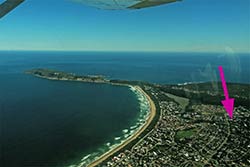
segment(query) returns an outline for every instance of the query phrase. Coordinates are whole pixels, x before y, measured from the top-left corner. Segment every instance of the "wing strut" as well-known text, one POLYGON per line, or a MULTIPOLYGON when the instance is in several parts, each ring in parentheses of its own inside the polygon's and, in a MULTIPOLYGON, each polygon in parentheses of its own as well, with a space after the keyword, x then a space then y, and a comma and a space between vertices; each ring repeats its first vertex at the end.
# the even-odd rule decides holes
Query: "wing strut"
POLYGON ((1 4, 0 5, 0 19, 8 13, 19 5, 23 2, 25 1, 23 0, 7 0, 1 4))

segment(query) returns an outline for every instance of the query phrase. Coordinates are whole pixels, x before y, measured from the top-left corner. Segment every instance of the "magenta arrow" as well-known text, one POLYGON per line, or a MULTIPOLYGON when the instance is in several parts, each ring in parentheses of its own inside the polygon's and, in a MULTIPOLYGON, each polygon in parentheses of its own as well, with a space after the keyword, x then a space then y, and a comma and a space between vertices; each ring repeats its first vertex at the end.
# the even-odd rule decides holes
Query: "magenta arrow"
POLYGON ((220 78, 221 78, 223 90, 224 90, 225 100, 222 100, 221 103, 222 103, 230 118, 231 119, 233 118, 234 102, 234 98, 229 98, 229 95, 225 79, 224 74, 223 67, 221 66, 219 66, 220 78))

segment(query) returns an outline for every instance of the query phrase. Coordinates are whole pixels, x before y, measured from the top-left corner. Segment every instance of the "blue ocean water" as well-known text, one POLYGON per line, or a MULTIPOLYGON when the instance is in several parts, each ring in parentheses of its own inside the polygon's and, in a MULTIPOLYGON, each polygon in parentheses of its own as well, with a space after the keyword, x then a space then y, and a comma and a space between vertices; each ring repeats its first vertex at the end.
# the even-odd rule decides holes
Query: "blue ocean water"
POLYGON ((140 53, 126 52, 122 53, 112 52, 0 52, 0 73, 13 72, 22 72, 27 69, 34 68, 50 68, 82 74, 101 74, 106 76, 106 77, 118 79, 140 80, 158 83, 172 83, 195 82, 203 81, 218 80, 217 69, 219 65, 223 65, 226 75, 228 81, 237 82, 249 83, 250 79, 249 75, 250 71, 249 67, 250 65, 250 54, 217 53, 140 53))
POLYGON ((97 153, 103 151, 132 131, 135 124, 136 120, 141 119, 141 103, 138 99, 138 95, 127 87, 114 86, 102 84, 95 84, 55 81, 51 81, 34 77, 23 73, 24 71, 35 68, 47 68, 85 75, 103 75, 111 79, 116 79, 139 80, 162 84, 167 83, 201 82, 206 81, 218 81, 219 77, 217 68, 220 65, 224 66, 225 76, 228 82, 250 83, 250 54, 236 54, 228 53, 220 54, 212 53, 141 53, 123 52, 125 53, 111 52, 22 52, 2 51, 0 54, 0 133, 0 166, 55 166, 65 164, 69 165, 74 162, 76 163, 81 159, 87 159, 92 152, 97 153))

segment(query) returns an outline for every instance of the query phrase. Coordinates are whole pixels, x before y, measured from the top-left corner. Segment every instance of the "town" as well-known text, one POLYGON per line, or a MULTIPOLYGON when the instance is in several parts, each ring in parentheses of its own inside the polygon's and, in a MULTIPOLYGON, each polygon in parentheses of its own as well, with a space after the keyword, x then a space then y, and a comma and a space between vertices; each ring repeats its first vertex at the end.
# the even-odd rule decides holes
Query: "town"
MULTIPOLYGON (((154 128, 136 144, 131 148, 124 151, 115 156, 111 157, 108 161, 103 162, 100 166, 117 167, 132 167, 136 166, 151 167, 166 167, 170 166, 189 167, 206 166, 204 167, 215 166, 242 166, 240 167, 250 166, 250 110, 244 106, 237 106, 235 109, 235 115, 233 121, 229 119, 225 111, 221 105, 194 103, 190 102, 187 107, 183 111, 183 104, 176 102, 178 99, 172 99, 169 97, 167 92, 163 91, 162 86, 145 86, 144 89, 157 99, 160 107, 160 116, 159 120, 154 128)), ((178 90, 184 90, 184 86, 178 86, 178 90)), ((249 102, 249 96, 244 96, 249 102)), ((249 85, 245 85, 248 89, 249 89, 249 85)), ((185 90, 191 92, 191 89, 185 90)), ((206 91, 209 95, 210 91, 206 91)))

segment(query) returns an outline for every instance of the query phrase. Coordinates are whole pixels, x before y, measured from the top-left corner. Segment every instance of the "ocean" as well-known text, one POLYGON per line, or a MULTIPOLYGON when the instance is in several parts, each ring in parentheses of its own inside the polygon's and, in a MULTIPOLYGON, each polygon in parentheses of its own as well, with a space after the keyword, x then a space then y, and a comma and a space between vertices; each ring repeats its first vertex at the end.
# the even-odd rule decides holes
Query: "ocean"
POLYGON ((0 167, 29 166, 65 166, 76 165, 80 163, 87 163, 93 159, 121 142, 135 131, 143 122, 148 112, 148 108, 144 98, 136 91, 128 87, 100 84, 58 81, 52 81, 31 76, 23 72, 35 68, 46 68, 84 75, 102 75, 110 79, 140 80, 158 84, 215 81, 219 81, 217 66, 223 65, 227 82, 250 83, 250 54, 220 53, 179 53, 105 52, 52 52, 0 51, 0 163, 0 167))

